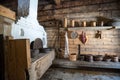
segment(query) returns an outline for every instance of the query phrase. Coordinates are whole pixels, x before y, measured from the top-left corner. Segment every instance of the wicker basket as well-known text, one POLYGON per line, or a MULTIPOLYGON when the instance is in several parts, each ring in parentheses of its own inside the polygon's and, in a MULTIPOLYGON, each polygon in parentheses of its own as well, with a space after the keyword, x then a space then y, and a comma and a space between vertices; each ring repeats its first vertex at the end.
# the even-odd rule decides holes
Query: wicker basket
POLYGON ((73 53, 69 55, 69 60, 72 61, 76 61, 77 59, 77 54, 75 53, 73 53))

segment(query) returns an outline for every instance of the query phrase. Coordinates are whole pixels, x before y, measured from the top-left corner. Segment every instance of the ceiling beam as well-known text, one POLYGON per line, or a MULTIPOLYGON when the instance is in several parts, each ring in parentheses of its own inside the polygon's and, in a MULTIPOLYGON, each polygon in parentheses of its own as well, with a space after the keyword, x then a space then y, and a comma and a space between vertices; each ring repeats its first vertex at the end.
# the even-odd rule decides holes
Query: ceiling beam
POLYGON ((62 0, 54 0, 54 1, 56 5, 60 5, 61 1, 62 0))

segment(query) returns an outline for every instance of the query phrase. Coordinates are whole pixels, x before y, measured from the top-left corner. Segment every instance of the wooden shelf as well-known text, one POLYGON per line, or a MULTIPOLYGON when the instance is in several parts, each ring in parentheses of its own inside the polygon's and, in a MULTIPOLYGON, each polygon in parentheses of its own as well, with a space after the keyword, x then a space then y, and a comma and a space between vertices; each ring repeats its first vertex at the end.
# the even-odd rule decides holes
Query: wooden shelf
POLYGON ((100 68, 104 69, 102 68, 107 69, 120 69, 120 62, 112 62, 98 61, 91 62, 83 61, 78 61, 80 60, 76 61, 70 61, 67 59, 55 59, 53 62, 53 66, 55 67, 68 68, 78 68, 76 69, 83 67, 96 68, 100 68))
MULTIPOLYGON (((114 26, 99 26, 93 27, 87 26, 89 27, 68 27, 68 30, 80 30, 78 29, 85 30, 109 30, 114 29, 112 27, 114 26)), ((120 26, 115 26, 115 29, 120 29, 120 26)), ((60 28, 60 30, 64 30, 64 28, 60 28)))

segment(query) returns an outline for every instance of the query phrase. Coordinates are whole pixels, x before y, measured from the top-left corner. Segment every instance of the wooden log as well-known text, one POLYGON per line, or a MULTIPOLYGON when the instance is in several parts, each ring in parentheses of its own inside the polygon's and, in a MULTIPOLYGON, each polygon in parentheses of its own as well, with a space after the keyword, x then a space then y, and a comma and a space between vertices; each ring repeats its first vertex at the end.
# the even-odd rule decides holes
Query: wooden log
POLYGON ((61 1, 62 0, 54 0, 54 1, 56 5, 60 5, 61 1))
POLYGON ((16 18, 16 16, 15 12, 14 12, 11 10, 1 5, 0 6, 0 16, 2 16, 15 20, 16 18))

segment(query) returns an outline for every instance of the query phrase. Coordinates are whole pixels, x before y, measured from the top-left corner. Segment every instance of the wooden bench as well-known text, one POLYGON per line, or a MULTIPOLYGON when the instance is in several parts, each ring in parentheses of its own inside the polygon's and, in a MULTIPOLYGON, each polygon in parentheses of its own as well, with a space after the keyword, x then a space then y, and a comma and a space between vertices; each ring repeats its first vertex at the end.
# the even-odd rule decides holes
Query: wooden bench
POLYGON ((78 61, 80 60, 74 61, 70 61, 67 59, 55 59, 53 62, 53 66, 56 67, 66 68, 70 68, 79 69, 83 67, 90 68, 96 68, 109 69, 120 69, 120 62, 112 62, 98 61, 91 62, 83 61, 78 61))

